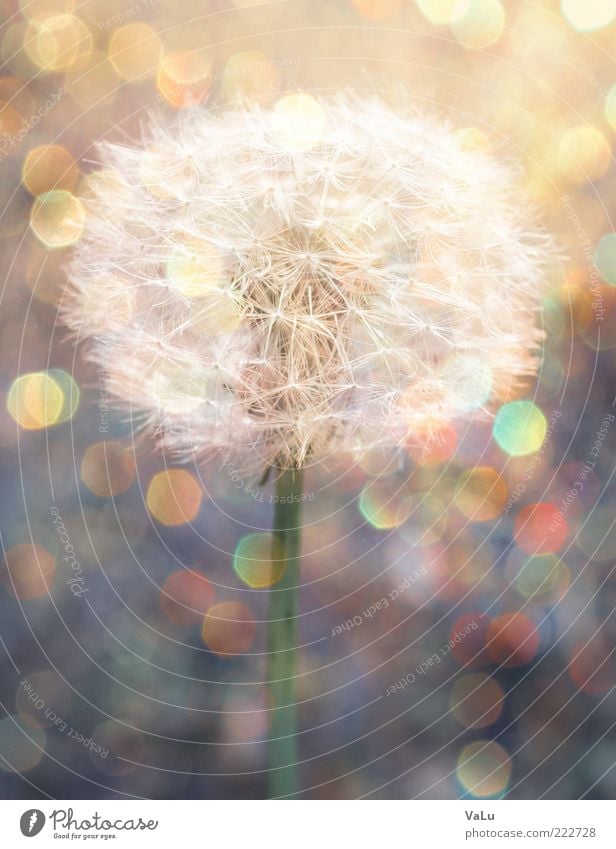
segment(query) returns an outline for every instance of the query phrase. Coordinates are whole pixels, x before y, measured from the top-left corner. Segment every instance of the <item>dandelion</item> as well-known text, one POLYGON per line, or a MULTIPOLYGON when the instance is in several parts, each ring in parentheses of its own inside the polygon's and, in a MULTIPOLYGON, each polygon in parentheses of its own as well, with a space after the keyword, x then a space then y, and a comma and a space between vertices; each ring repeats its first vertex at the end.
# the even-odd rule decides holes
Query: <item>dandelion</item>
POLYGON ((434 423, 490 414, 491 407, 536 370, 541 334, 536 324, 550 239, 528 224, 528 204, 518 188, 515 169, 479 151, 465 149, 462 135, 432 117, 399 114, 380 101, 341 97, 320 101, 304 93, 283 96, 271 110, 252 106, 222 112, 194 111, 170 127, 154 121, 140 146, 101 145, 102 170, 90 176, 84 199, 87 221, 72 267, 64 314, 77 339, 88 339, 88 355, 102 370, 109 396, 124 406, 137 426, 155 435, 161 445, 188 459, 219 451, 241 457, 248 466, 277 469, 278 492, 274 536, 285 552, 286 571, 271 595, 270 678, 274 703, 271 735, 278 748, 270 763, 275 791, 293 794, 294 723, 292 686, 299 527, 300 472, 309 459, 341 451, 360 452, 404 444, 414 432, 428 437, 434 423))

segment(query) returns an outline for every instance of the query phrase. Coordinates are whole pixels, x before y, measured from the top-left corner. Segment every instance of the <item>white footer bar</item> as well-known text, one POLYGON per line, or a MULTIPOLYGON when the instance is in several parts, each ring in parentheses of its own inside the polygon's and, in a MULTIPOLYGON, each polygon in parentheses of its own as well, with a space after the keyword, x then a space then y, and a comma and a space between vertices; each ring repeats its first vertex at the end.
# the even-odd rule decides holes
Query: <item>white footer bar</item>
POLYGON ((76 845, 178 849, 209 846, 224 849, 239 847, 247 849, 324 849, 343 845, 355 849, 385 849, 388 845, 413 849, 455 849, 459 847, 515 847, 528 849, 586 847, 591 849, 616 848, 616 803, 609 801, 284 801, 117 801, 83 800, 55 802, 0 800, 0 845, 9 849, 22 846, 39 847, 76 845))

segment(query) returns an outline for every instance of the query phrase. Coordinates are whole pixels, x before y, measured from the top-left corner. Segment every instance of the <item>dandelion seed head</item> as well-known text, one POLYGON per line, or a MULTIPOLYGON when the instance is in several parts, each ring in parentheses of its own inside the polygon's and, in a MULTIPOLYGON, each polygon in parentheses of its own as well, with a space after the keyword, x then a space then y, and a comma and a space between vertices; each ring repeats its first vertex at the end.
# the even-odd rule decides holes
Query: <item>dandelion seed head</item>
POLYGON ((140 146, 100 145, 101 173, 87 181, 85 228, 72 265, 64 315, 77 338, 87 340, 91 359, 101 368, 110 395, 180 457, 196 457, 215 449, 243 454, 258 463, 299 464, 311 457, 344 450, 356 453, 404 443, 412 431, 459 418, 486 414, 520 380, 535 372, 542 335, 537 326, 547 259, 554 254, 549 237, 528 224, 529 211, 512 168, 480 151, 465 150, 453 129, 430 117, 398 114, 381 102, 343 97, 320 101, 302 93, 283 97, 271 111, 252 106, 216 114, 199 108, 168 127, 154 121, 140 146))

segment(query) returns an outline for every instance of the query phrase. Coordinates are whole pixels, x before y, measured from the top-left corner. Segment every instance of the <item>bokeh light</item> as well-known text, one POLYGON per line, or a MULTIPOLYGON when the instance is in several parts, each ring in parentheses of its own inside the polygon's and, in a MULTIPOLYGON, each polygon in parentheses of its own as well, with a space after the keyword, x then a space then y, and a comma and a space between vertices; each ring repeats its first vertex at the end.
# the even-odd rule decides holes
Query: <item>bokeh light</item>
POLYGON ((35 234, 46 247, 53 248, 65 247, 73 244, 78 241, 81 236, 85 220, 85 212, 80 200, 71 193, 64 190, 54 190, 44 193, 36 198, 32 207, 30 222, 31 228, 35 234))
POLYGON ((151 480, 147 490, 146 501, 148 509, 153 516, 163 525, 172 526, 182 525, 195 519, 200 509, 203 494, 200 486, 194 477, 187 470, 174 468, 157 473, 151 480))
POLYGON ((456 486, 454 497, 456 505, 465 516, 472 521, 480 522, 493 520, 499 516, 507 499, 508 490, 505 482, 495 469, 488 467, 477 467, 462 473, 456 486))
POLYGON ((543 305, 543 319, 551 339, 568 336, 572 333, 577 332, 584 327, 592 320, 593 314, 592 302, 587 292, 579 286, 573 285, 566 285, 552 290, 546 295, 543 305))
POLYGON ((460 535, 448 543, 445 555, 447 572, 452 578, 466 585, 478 584, 486 579, 493 565, 494 553, 489 542, 482 540, 480 544, 472 539, 460 535))
POLYGON ((506 404, 499 409, 493 425, 493 436, 497 443, 503 451, 512 456, 522 456, 533 453, 541 448, 547 432, 547 421, 545 415, 533 402, 525 400, 518 400, 506 404))
POLYGON ((236 547, 233 558, 233 568, 240 579, 249 586, 255 589, 270 587, 277 583, 283 576, 286 566, 284 549, 277 539, 266 533, 248 534, 241 539, 236 547))
POLYGON ((579 330, 579 335, 587 346, 594 351, 605 351, 616 347, 616 286, 609 284, 594 286, 594 305, 595 313, 601 320, 590 321, 579 330))
POLYGON ((577 30, 583 32, 602 28, 610 24, 616 15, 616 0, 561 0, 561 7, 563 14, 570 25, 577 30))
POLYGON ((600 506, 594 508, 585 520, 579 531, 576 541, 579 547, 586 556, 593 560, 601 562, 612 560, 616 555, 616 515, 612 509, 606 506, 600 506))
POLYGON ((177 108, 193 106, 203 101, 211 88, 211 57, 207 52, 195 50, 189 51, 178 51, 165 55, 161 61, 157 79, 157 87, 161 95, 168 103, 177 108))
POLYGON ((464 634, 464 638, 454 642, 452 653, 461 664, 473 667, 480 668, 489 664, 491 660, 486 648, 487 637, 491 622, 489 617, 480 612, 469 612, 456 619, 450 630, 450 639, 454 639, 456 635, 464 634))
POLYGON ((256 625, 253 615, 247 606, 238 602, 229 601, 217 604, 210 608, 203 620, 202 631, 203 641, 210 650, 221 657, 240 654, 249 650, 255 637, 256 631, 256 625))
POLYGON ((108 720, 97 726, 93 731, 92 738, 97 746, 102 747, 103 753, 97 752, 95 748, 89 750, 90 756, 99 770, 107 775, 124 775, 135 769, 135 764, 141 761, 144 755, 145 745, 143 735, 137 730, 114 720, 108 720))
POLYGON ((385 19, 395 14, 402 6, 403 0, 352 0, 353 4, 364 18, 376 21, 385 19))
POLYGON ((43 727, 53 725, 53 716, 36 706, 36 700, 31 697, 32 692, 36 693, 37 697, 43 700, 48 709, 55 712, 56 716, 66 715, 71 701, 71 692, 69 687, 57 672, 50 670, 41 670, 43 671, 29 673, 27 679, 31 690, 27 690, 21 683, 16 690, 15 704, 19 714, 33 720, 43 727))
POLYGON ((22 375, 14 380, 10 388, 7 398, 7 408, 12 418, 25 430, 38 430, 57 424, 62 420, 66 402, 63 390, 60 384, 50 372, 35 372, 22 375))
POLYGON ((457 768, 457 777, 464 790, 473 796, 480 798, 495 797, 499 796, 506 790, 511 776, 512 766, 511 760, 504 748, 494 741, 478 740, 465 746, 459 756, 457 768))
POLYGON ((173 571, 166 580, 161 590, 160 603, 165 616, 171 621, 180 625, 192 625, 202 622, 203 617, 214 603, 215 595, 215 588, 203 572, 195 568, 173 571))
POLYGON ((162 49, 162 43, 157 33, 148 24, 141 22, 134 22, 118 28, 114 32, 109 45, 109 60, 117 74, 123 79, 132 81, 141 80, 154 75, 158 70, 162 49))
POLYGON ((607 121, 609 123, 613 130, 616 130, 616 83, 614 83, 610 89, 606 98, 604 108, 604 114, 607 121))
POLYGON ((73 192, 77 185, 79 178, 79 170, 72 155, 64 147, 57 145, 41 145, 30 150, 24 161, 22 176, 23 183, 33 196, 40 195, 54 189, 63 189, 69 192, 73 192))
POLYGON ((482 673, 462 676, 455 684, 450 695, 450 709, 460 724, 467 728, 482 728, 490 725, 497 721, 502 712, 505 696, 502 688, 494 678, 482 673))
POLYGON ((79 408, 81 397, 81 392, 79 387, 73 377, 63 369, 57 368, 51 368, 46 373, 48 377, 52 379, 62 392, 62 407, 59 415, 54 424, 60 424, 68 421, 72 419, 79 408))
POLYGON ((600 130, 593 126, 581 125, 572 128, 565 132, 561 140, 558 152, 558 165, 563 175, 573 184, 582 184, 595 181, 603 177, 609 166, 611 159, 611 151, 610 146, 606 138, 600 130))
POLYGON ((528 557, 513 554, 508 558, 506 572, 507 578, 511 581, 522 597, 543 604, 550 604, 560 601, 568 589, 570 582, 570 573, 565 563, 554 554, 538 554, 528 557))
POLYGON ((538 650, 540 638, 537 628, 528 616, 520 612, 508 612, 495 617, 490 624, 487 635, 487 649, 492 660, 500 666, 510 668, 528 664, 532 661, 538 650))
POLYGON ((26 19, 34 21, 44 19, 55 14, 70 14, 75 8, 76 0, 19 0, 18 5, 22 14, 26 19))
POLYGON ((32 20, 26 30, 24 38, 25 47, 32 61, 42 70, 48 72, 57 72, 85 66, 92 51, 93 39, 92 34, 82 20, 73 14, 58 14, 32 20))
POLYGON ((1 573, 3 582, 7 590, 19 600, 29 600, 46 596, 53 581, 56 569, 56 558, 41 545, 28 543, 14 545, 6 551, 3 567, 1 573))
POLYGON ((616 684, 616 660, 613 649, 598 634, 585 642, 577 643, 572 647, 569 668, 569 673, 574 684, 581 690, 591 695, 596 696, 602 695, 610 691, 616 684))
POLYGON ((103 497, 116 496, 128 490, 132 485, 136 476, 136 466, 133 452, 117 441, 102 441, 90 445, 85 452, 81 465, 81 477, 86 486, 96 495, 103 497))
POLYGON ((45 753, 46 741, 45 733, 38 723, 29 717, 17 715, 9 715, 0 720, 0 750, 2 754, 0 761, 0 769, 6 772, 16 771, 18 773, 26 772, 36 767, 45 753))
POLYGON ((459 442, 457 432, 453 424, 447 421, 435 421, 421 427, 412 429, 407 442, 407 450, 413 462, 419 466, 427 466, 436 465, 447 462, 454 457, 459 442))
POLYGON ((470 4, 470 0, 417 0, 417 4, 422 12, 429 21, 436 25, 442 25, 454 23, 465 15, 469 8, 470 4))
POLYGON ((456 137, 459 144, 462 149, 472 151, 480 151, 486 153, 492 152, 492 146, 488 137, 484 131, 477 127, 472 126, 470 127, 464 127, 456 131, 456 137))
POLYGON ((19 22, 5 29, 1 42, 0 52, 7 71, 27 79, 40 72, 40 69, 31 58, 24 44, 27 35, 31 43, 33 36, 31 27, 26 22, 19 22))
POLYGON ((365 520, 378 529, 388 529, 400 526, 409 516, 413 508, 413 499, 409 489, 394 479, 378 478, 371 482, 362 490, 359 501, 359 509, 365 520))
POLYGON ((276 91, 279 85, 279 75, 272 61, 264 54, 258 51, 244 51, 231 56, 225 66, 222 83, 222 90, 227 100, 247 100, 253 98, 262 98, 276 91))
POLYGON ((68 71, 65 78, 68 92, 72 100, 80 107, 85 110, 109 106, 115 98, 121 86, 122 81, 113 65, 106 55, 100 51, 92 51, 87 67, 68 71))
POLYGON ((0 99, 0 132, 3 136, 8 138, 17 137, 21 127, 23 119, 19 112, 10 102, 0 99))
POLYGON ((562 548, 567 538, 569 530, 567 522, 564 517, 560 516, 556 505, 548 502, 540 502, 525 506, 518 514, 515 521, 515 539, 518 546, 525 552, 529 554, 555 552, 562 548))
POLYGON ((430 491, 418 489, 405 501, 405 512, 410 510, 408 518, 399 526, 400 536, 412 546, 429 546, 441 540, 446 529, 448 521, 448 515, 444 503, 430 491))
POLYGON ((495 44, 500 39, 505 25, 506 17, 504 8, 500 0, 470 0, 464 4, 464 14, 458 16, 455 10, 451 20, 451 28, 458 41, 468 48, 483 49, 495 44))
POLYGON ((616 233, 609 233, 601 238, 597 246, 595 254, 595 262, 600 274, 606 282, 612 285, 616 285, 616 233))

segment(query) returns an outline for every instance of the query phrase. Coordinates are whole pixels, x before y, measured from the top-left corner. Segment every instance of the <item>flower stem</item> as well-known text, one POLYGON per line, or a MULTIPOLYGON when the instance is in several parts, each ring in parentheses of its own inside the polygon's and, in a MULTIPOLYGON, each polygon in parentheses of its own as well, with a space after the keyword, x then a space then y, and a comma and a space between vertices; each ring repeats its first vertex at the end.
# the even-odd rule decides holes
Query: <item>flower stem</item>
POLYGON ((299 584, 299 566, 302 469, 290 468, 282 471, 276 481, 273 535, 273 560, 284 559, 285 566, 282 578, 270 591, 270 601, 268 631, 268 674, 270 707, 271 711, 268 784, 269 798, 276 798, 294 793, 297 789, 297 754, 295 686, 297 596, 299 584))

